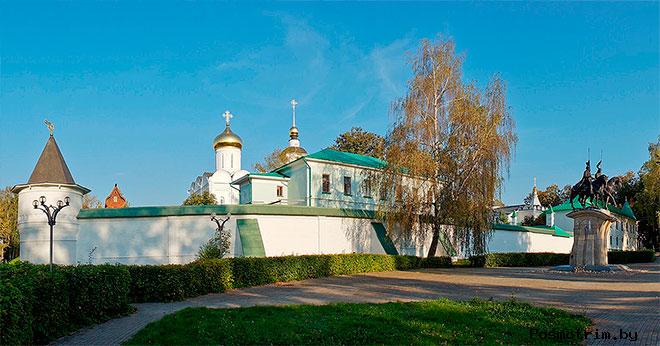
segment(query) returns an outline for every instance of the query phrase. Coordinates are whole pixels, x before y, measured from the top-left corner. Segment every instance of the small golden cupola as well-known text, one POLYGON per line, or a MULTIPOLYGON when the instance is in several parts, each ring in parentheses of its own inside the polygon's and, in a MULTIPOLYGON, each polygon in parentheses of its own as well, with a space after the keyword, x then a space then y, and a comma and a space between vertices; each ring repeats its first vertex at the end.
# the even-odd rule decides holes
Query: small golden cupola
POLYGON ((234 147, 242 149, 243 142, 239 136, 231 131, 230 126, 230 119, 234 116, 228 111, 226 111, 223 116, 226 120, 226 127, 224 131, 214 138, 213 145, 215 150, 222 147, 234 147))
POLYGON ((296 125, 296 107, 299 103, 294 99, 292 99, 291 102, 293 119, 291 129, 290 127, 289 134, 290 137, 289 142, 289 146, 282 151, 282 156, 283 154, 287 163, 307 155, 306 150, 300 146, 299 131, 296 125))

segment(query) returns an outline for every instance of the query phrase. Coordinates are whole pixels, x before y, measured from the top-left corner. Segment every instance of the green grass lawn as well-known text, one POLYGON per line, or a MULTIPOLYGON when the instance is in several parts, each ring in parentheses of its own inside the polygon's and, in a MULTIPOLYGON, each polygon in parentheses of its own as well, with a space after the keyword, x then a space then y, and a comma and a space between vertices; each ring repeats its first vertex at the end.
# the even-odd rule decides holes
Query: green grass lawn
POLYGON ((261 345, 270 344, 289 345, 420 344, 426 345, 449 344, 575 344, 582 340, 574 337, 578 330, 582 331, 590 325, 590 319, 551 308, 537 308, 525 303, 475 300, 464 302, 441 299, 421 302, 373 304, 337 304, 321 306, 304 305, 275 307, 259 307, 228 309, 188 308, 150 324, 128 341, 127 345, 159 344, 164 345, 186 344, 261 345), (570 332, 573 339, 563 339, 547 340, 530 337, 530 329, 538 329, 538 334, 550 332, 570 332))

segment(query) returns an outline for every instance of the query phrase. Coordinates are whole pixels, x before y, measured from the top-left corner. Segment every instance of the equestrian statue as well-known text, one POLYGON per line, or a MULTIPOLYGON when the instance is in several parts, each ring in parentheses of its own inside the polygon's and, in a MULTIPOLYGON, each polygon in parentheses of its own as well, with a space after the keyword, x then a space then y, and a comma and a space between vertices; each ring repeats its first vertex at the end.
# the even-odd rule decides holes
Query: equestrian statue
POLYGON ((586 208, 585 203, 589 200, 594 207, 602 206, 604 209, 611 201, 616 207, 616 200, 614 196, 623 183, 621 177, 614 177, 608 180, 607 175, 603 174, 601 166, 602 161, 597 162, 597 171, 594 177, 591 176, 590 160, 588 160, 581 180, 571 188, 570 199, 571 206, 575 211, 574 200, 577 197, 582 208, 586 208))

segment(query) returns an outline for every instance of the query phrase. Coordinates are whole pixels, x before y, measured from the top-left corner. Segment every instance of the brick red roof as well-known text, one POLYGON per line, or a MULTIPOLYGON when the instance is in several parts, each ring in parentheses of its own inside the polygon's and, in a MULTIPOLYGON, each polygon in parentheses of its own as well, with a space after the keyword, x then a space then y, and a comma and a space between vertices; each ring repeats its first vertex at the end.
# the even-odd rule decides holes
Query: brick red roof
POLYGON ((117 185, 118 184, 115 184, 109 195, 106 197, 105 202, 105 208, 122 208, 126 207, 126 199, 122 194, 117 185))

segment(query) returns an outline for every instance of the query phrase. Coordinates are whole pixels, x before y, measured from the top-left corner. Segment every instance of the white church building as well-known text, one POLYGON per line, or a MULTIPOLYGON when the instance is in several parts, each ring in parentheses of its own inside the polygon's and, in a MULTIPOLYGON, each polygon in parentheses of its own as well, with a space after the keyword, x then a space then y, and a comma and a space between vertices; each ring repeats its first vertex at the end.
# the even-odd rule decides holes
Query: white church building
MULTIPOLYGON (((18 227, 21 239, 21 259, 36 263, 48 263, 50 240, 49 225, 44 213, 34 208, 33 201, 44 197, 49 205, 68 197, 69 205, 63 208, 57 218, 54 235, 54 262, 64 264, 87 263, 124 263, 147 264, 186 263, 195 260, 199 247, 211 238, 216 226, 209 220, 212 213, 220 215, 232 214, 227 226, 231 233, 230 256, 268 256, 353 253, 398 254, 426 256, 431 237, 401 240, 395 237, 376 216, 375 210, 381 198, 372 191, 370 175, 384 167, 386 163, 378 158, 325 149, 309 154, 301 145, 295 119, 296 102, 292 100, 293 124, 289 131, 289 146, 283 151, 288 162, 275 170, 265 173, 248 172, 242 168, 243 140, 231 130, 231 114, 225 111, 225 128, 212 142, 215 158, 215 170, 198 176, 188 189, 189 193, 211 192, 216 198, 219 205, 197 206, 171 206, 82 209, 83 196, 91 191, 75 182, 52 133, 27 183, 14 186, 13 190, 19 197, 18 227)), ((492 252, 546 252, 569 253, 572 245, 572 226, 552 222, 545 226, 495 225, 488 246, 492 252)), ((437 255, 444 255, 439 248, 437 255)))

